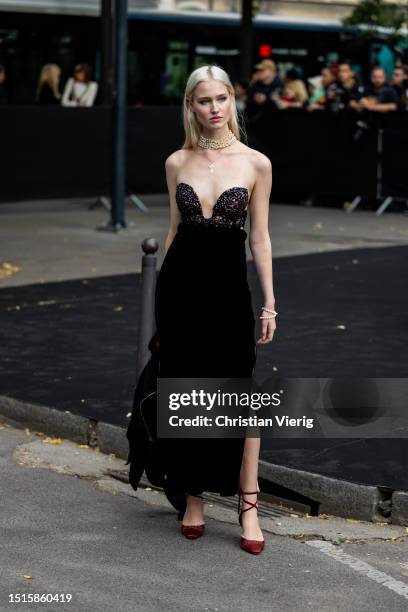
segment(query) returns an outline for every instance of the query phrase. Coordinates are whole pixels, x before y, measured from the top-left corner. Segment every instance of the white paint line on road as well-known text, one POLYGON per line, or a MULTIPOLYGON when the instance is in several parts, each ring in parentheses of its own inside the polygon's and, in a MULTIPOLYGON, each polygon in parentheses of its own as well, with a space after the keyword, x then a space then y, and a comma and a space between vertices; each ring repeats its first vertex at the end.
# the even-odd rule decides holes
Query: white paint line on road
POLYGON ((391 576, 378 570, 374 567, 365 562, 346 553, 339 547, 329 542, 320 540, 308 540, 306 544, 318 549, 325 554, 350 567, 370 579, 395 592, 406 599, 408 599, 408 584, 404 582, 395 579, 391 576))

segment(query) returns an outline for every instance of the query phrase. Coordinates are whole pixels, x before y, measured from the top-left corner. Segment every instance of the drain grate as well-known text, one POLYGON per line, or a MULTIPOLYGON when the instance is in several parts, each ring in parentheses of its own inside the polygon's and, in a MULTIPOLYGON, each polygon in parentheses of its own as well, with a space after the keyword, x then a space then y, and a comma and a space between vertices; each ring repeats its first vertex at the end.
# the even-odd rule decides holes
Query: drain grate
MULTIPOLYGON (((291 508, 269 502, 262 498, 262 492, 259 501, 259 510, 258 512, 259 516, 267 518, 275 518, 285 516, 289 516, 295 514, 301 518, 305 514, 297 510, 295 511, 291 508)), ((210 492, 206 492, 203 494, 204 502, 208 503, 212 503, 222 507, 228 508, 236 512, 237 506, 238 496, 232 497, 221 496, 210 492)), ((162 492, 161 488, 152 486, 146 479, 142 478, 140 481, 140 487, 147 487, 162 492)))
MULTIPOLYGON (((286 507, 268 502, 262 499, 262 493, 259 499, 259 506, 258 515, 267 518, 273 518, 277 517, 288 516, 294 513, 293 509, 287 508, 286 507)), ((238 496, 233 497, 223 497, 216 494, 206 493, 203 496, 205 502, 214 503, 220 506, 229 508, 235 511, 237 510, 238 496)), ((300 516, 299 512, 295 512, 300 516)))

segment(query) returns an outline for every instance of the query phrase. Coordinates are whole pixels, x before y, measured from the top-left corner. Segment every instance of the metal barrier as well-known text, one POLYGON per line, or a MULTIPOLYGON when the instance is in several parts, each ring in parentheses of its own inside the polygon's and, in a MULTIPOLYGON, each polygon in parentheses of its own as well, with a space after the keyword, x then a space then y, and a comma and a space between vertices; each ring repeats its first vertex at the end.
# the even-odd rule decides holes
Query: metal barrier
MULTIPOLYGON (((357 121, 362 118, 354 112, 334 113, 319 111, 310 114, 300 109, 289 109, 284 111, 260 113, 247 121, 248 144, 271 158, 273 169, 273 202, 300 201, 312 193, 327 205, 333 198, 337 204, 357 196, 375 199, 379 193, 378 147, 383 147, 381 172, 382 197, 405 198, 408 192, 408 159, 405 153, 408 142, 408 113, 399 112, 387 113, 383 118, 382 144, 374 126, 356 139, 357 121)), ((1 107, 0 114, 2 129, 0 201, 61 197, 93 197, 110 193, 112 166, 112 124, 110 107, 100 106, 93 108, 25 107, 1 107)), ((181 109, 177 107, 154 107, 128 108, 127 117, 127 151, 126 172, 127 194, 166 193, 164 161, 171 152, 181 147, 183 140, 181 109)))
MULTIPOLYGON (((385 117, 383 115, 376 117, 374 129, 376 133, 376 185, 375 202, 381 202, 375 213, 379 217, 394 202, 404 202, 408 207, 408 185, 405 189, 405 196, 401 195, 391 195, 385 191, 384 184, 384 160, 388 154, 392 159, 394 150, 386 151, 384 147, 384 139, 392 130, 386 130, 385 125, 386 124, 385 117)), ((353 212, 362 201, 363 195, 356 195, 351 204, 346 210, 347 214, 353 212)), ((359 121, 359 126, 362 133, 370 127, 365 121, 359 121)), ((394 179, 395 182, 395 174, 394 179)))

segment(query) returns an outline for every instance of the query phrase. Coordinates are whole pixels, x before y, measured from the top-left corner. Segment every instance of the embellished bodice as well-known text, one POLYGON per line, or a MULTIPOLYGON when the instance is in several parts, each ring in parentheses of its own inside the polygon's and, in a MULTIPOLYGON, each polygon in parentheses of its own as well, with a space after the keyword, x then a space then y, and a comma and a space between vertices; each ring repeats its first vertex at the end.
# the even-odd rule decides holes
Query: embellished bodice
POLYGON ((231 187, 225 190, 218 198, 213 208, 212 217, 204 217, 201 202, 195 190, 187 183, 181 182, 177 184, 176 193, 176 201, 184 223, 198 225, 196 224, 224 227, 237 227, 243 229, 246 221, 249 196, 247 187, 231 187))

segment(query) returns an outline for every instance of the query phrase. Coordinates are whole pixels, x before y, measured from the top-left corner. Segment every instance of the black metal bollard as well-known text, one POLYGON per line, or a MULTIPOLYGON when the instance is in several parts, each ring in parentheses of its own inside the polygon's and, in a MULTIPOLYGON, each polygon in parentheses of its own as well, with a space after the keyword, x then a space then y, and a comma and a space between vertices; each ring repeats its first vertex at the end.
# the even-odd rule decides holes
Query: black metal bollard
POLYGON ((141 283, 141 303, 138 340, 137 361, 137 378, 140 375, 150 356, 148 344, 154 332, 155 323, 154 312, 154 301, 156 282, 156 271, 158 243, 156 239, 152 238, 148 238, 143 241, 142 246, 144 253, 142 260, 141 283))

